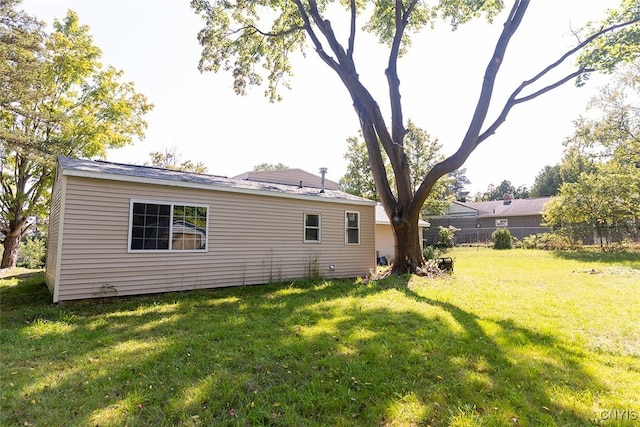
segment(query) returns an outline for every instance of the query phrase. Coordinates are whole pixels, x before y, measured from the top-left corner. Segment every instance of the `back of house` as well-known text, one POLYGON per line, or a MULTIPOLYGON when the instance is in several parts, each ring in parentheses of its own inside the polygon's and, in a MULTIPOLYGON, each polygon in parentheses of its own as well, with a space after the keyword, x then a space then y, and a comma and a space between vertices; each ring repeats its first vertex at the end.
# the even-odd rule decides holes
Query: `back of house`
POLYGON ((375 203, 337 190, 229 178, 148 167, 59 157, 50 215, 46 280, 55 302, 67 300, 258 284, 310 277, 353 277, 367 275, 375 268, 375 203))

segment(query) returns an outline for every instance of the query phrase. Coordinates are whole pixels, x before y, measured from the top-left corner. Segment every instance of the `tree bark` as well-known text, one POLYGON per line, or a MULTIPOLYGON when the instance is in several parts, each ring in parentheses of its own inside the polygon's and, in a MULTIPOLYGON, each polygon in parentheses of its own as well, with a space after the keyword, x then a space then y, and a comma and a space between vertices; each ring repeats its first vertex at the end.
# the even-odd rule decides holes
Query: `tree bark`
POLYGON ((392 273, 395 274, 403 274, 408 272, 415 273, 418 267, 423 267, 424 261, 420 240, 418 222, 419 218, 405 215, 401 216, 394 215, 394 217, 390 218, 394 237, 394 242, 395 246, 392 273))
POLYGON ((10 233, 5 236, 3 243, 3 251, 2 260, 0 264, 0 268, 8 268, 15 267, 17 262, 19 246, 21 237, 21 233, 20 232, 16 233, 10 233))

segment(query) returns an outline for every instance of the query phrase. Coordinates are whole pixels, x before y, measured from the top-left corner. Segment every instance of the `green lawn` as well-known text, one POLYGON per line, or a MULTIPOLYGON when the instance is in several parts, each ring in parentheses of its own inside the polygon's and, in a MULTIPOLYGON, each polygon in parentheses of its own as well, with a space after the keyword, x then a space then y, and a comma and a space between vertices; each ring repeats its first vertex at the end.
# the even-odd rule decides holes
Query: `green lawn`
POLYGON ((141 426, 250 425, 369 426, 384 425, 465 426, 638 425, 640 421, 640 253, 559 253, 517 250, 503 251, 473 248, 453 250, 455 273, 443 279, 391 278, 376 282, 345 280, 302 282, 52 305, 41 274, 0 279, 1 328, 0 419, 1 426, 141 426))

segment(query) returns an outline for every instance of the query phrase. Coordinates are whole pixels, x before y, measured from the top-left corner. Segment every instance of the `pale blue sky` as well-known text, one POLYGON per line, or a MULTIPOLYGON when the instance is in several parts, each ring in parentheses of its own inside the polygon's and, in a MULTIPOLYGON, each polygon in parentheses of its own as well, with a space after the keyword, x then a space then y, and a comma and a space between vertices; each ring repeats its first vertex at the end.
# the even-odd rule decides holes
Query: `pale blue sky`
MULTIPOLYGON (((228 74, 199 73, 197 67, 200 51, 196 36, 203 23, 192 11, 187 0, 25 0, 22 8, 48 23, 65 16, 67 8, 76 11, 82 23, 89 26, 96 43, 103 51, 103 62, 125 71, 125 79, 135 82, 137 90, 148 96, 156 109, 146 117, 149 124, 145 139, 128 148, 111 151, 107 160, 141 164, 149 160, 148 152, 175 146, 185 159, 204 162, 213 174, 232 176, 245 172, 261 162, 282 163, 317 173, 320 167, 329 167, 328 177, 337 181, 346 171, 346 138, 358 133, 358 121, 346 92, 338 79, 309 49, 306 58, 296 59, 291 91, 283 91, 284 102, 270 105, 258 87, 245 97, 236 96, 231 89, 232 82, 228 74)), ((483 21, 471 24, 453 33, 442 23, 437 30, 423 32, 399 67, 405 116, 440 140, 445 155, 455 151, 464 133, 478 95, 483 74, 504 19, 501 14, 491 26, 483 21)), ((586 102, 604 79, 594 78, 587 88, 577 89, 571 84, 515 109, 499 131, 474 152, 466 165, 472 195, 506 179, 517 185, 531 186, 537 173, 546 165, 556 164, 560 160, 563 140, 572 134, 572 121, 584 112, 586 102)), ((535 0, 507 53, 497 86, 495 110, 502 108, 501 102, 520 82, 529 78, 575 43, 569 31, 601 15, 604 10, 618 5, 615 0, 535 0)), ((384 72, 386 57, 378 55, 375 44, 361 38, 366 45, 355 47, 362 78, 376 96, 382 108, 387 111, 386 83, 384 72)))

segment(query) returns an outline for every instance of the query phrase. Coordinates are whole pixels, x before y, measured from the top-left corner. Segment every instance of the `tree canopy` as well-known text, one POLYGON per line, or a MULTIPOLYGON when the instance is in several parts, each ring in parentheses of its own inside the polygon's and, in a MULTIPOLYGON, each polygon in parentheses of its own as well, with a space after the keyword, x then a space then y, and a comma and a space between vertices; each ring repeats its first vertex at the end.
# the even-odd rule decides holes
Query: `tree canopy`
POLYGON ((106 149, 121 147, 132 142, 134 137, 143 138, 146 126, 143 116, 153 108, 145 96, 135 91, 133 83, 122 81, 123 72, 100 63, 102 52, 94 43, 87 26, 80 24, 77 14, 70 10, 64 20, 55 20, 51 34, 46 32, 42 23, 18 9, 19 2, 15 0, 0 0, 0 85, 0 147, 1 165, 0 228, 4 250, 1 267, 14 266, 20 239, 33 223, 27 219, 32 216, 41 217, 46 213, 56 156, 61 155, 76 157, 106 157, 106 149))
POLYGON ((451 172, 448 174, 451 181, 447 188, 447 193, 455 198, 456 201, 465 202, 469 194, 469 191, 465 190, 466 186, 472 182, 469 179, 466 175, 467 171, 466 168, 461 168, 451 172))
POLYGON ((166 147, 159 151, 154 151, 149 153, 151 160, 151 165, 157 167, 176 170, 199 173, 206 173, 208 170, 207 166, 202 162, 195 163, 190 160, 181 161, 181 155, 175 146, 170 148, 166 147))
POLYGON ((255 165, 253 169, 255 171, 279 171, 291 169, 287 166, 282 163, 274 164, 264 163, 260 163, 262 164, 255 165))
MULTIPOLYGON (((417 224, 421 208, 440 178, 461 167, 474 150, 495 132, 516 105, 532 100, 574 79, 581 85, 594 70, 611 71, 621 61, 632 61, 638 54, 640 31, 637 24, 640 14, 636 1, 623 0, 618 10, 610 11, 602 22, 595 22, 576 32, 576 45, 552 63, 534 72, 512 91, 493 119, 488 118, 498 74, 505 59, 505 54, 527 11, 530 0, 514 0, 506 16, 501 33, 490 55, 474 112, 468 123, 461 123, 465 131, 456 152, 438 162, 414 183, 405 147, 407 130, 401 98, 399 58, 410 49, 412 37, 440 20, 447 21, 454 29, 480 16, 492 21, 506 5, 501 1, 442 0, 431 2, 415 0, 355 0, 345 1, 289 0, 223 1, 192 0, 191 5, 206 23, 197 36, 203 47, 199 68, 203 71, 226 71, 232 76, 236 93, 244 94, 249 86, 266 83, 265 95, 272 100, 280 99, 279 88, 289 86, 293 71, 291 58, 295 52, 305 52, 310 47, 327 66, 327 70, 336 74, 351 98, 365 143, 378 196, 391 222, 395 238, 394 272, 416 271, 424 262, 419 244, 417 224), (388 83, 389 117, 385 117, 379 103, 361 79, 354 51, 363 32, 373 34, 387 49, 385 76, 388 83), (554 80, 550 74, 572 59, 576 61, 575 68, 554 80), (388 158, 394 180, 389 180, 383 154, 388 158), (552 78, 551 83, 541 83, 545 77, 552 78)), ((438 62, 432 59, 431 64, 436 67, 438 62)))
POLYGON ((562 183, 561 170, 560 164, 552 166, 547 165, 539 172, 530 191, 530 197, 546 197, 558 195, 559 188, 562 183))
MULTIPOLYGON (((348 148, 343 157, 348 161, 347 170, 344 176, 339 179, 340 189, 348 193, 378 201, 380 200, 377 193, 375 184, 369 163, 366 144, 361 137, 348 137, 348 148)), ((441 151, 442 147, 438 140, 425 131, 417 127, 410 119, 407 128, 407 135, 404 142, 408 165, 413 182, 418 182, 428 171, 435 164, 443 158, 441 151)), ((449 184, 454 180, 448 177, 441 180, 425 202, 422 210, 425 215, 432 214, 440 214, 452 200, 449 193, 449 184)), ((388 158, 384 155, 385 168, 389 181, 393 184, 394 178, 388 158)))
POLYGON ((477 194, 475 197, 475 201, 485 201, 502 200, 506 195, 512 198, 519 199, 524 199, 529 197, 529 191, 525 185, 516 188, 509 180, 504 180, 497 186, 490 184, 488 187, 486 192, 477 194))
POLYGON ((640 98, 640 63, 636 61, 624 68, 624 72, 617 75, 612 84, 607 85, 590 101, 589 108, 593 113, 591 118, 581 117, 575 121, 575 134, 565 142, 566 150, 560 169, 563 182, 559 189, 559 196, 545 208, 545 219, 551 225, 563 225, 563 231, 572 239, 579 240, 596 236, 603 247, 613 239, 638 235, 636 221, 640 214, 640 98))

